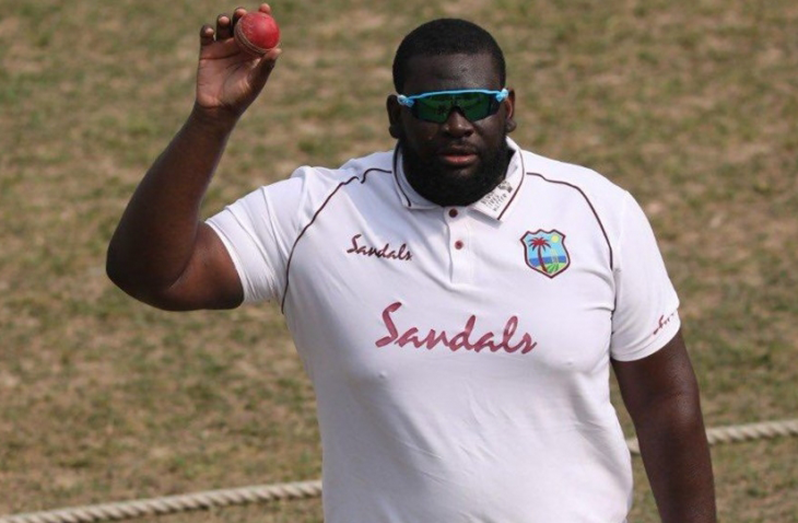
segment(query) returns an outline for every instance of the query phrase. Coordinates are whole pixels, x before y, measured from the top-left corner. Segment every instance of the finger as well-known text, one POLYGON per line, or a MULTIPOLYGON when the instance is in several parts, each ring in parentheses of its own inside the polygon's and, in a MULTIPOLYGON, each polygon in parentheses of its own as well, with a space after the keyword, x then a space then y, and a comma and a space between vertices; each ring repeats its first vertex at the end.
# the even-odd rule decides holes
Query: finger
POLYGON ((282 49, 276 48, 268 51, 264 54, 259 63, 255 72, 259 84, 260 83, 265 83, 268 79, 271 73, 274 68, 279 57, 282 53, 282 49))
POLYGON ((261 64, 259 64, 259 67, 271 67, 273 68, 282 53, 282 49, 278 47, 268 50, 261 58, 261 64))
POLYGON ((214 30, 212 26, 208 24, 204 24, 200 30, 200 45, 205 46, 214 43, 214 30))
POLYGON ((247 11, 244 7, 239 6, 234 10, 233 17, 233 28, 237 22, 245 15, 247 11))
POLYGON ((216 26, 216 41, 227 39, 232 37, 232 22, 229 16, 222 14, 217 17, 216 26))
POLYGON ((271 14, 271 8, 269 4, 267 3, 262 3, 259 7, 259 11, 267 14, 271 14))

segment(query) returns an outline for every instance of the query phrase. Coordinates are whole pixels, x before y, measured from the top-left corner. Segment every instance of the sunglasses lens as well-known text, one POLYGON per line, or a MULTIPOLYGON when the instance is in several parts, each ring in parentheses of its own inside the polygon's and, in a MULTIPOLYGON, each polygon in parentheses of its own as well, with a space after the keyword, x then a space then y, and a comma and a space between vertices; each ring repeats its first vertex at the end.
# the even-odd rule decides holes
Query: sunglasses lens
POLYGON ((423 120, 438 123, 446 121, 454 105, 452 96, 446 95, 437 95, 416 100, 414 107, 416 117, 423 120))
POLYGON ((469 121, 477 121, 495 113, 498 109, 499 104, 495 101, 495 96, 487 93, 462 93, 460 94, 440 94, 417 99, 413 106, 413 115, 420 119, 436 123, 442 123, 446 121, 454 107, 458 108, 469 121))
POLYGON ((457 106, 462 110, 466 118, 471 121, 475 121, 486 117, 491 114, 492 101, 496 98, 491 95, 483 93, 469 93, 458 96, 457 106))

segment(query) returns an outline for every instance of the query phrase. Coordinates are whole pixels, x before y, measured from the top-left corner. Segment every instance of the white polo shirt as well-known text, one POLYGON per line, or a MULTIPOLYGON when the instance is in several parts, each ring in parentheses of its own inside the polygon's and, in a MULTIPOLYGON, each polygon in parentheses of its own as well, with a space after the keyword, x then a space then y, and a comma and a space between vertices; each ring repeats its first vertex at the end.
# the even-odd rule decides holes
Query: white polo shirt
POLYGON ((254 191, 209 220, 229 250, 242 280, 246 301, 276 300, 282 307, 295 344, 315 388, 323 450, 324 512, 327 523, 416 522, 585 522, 618 523, 624 521, 632 499, 631 461, 609 392, 610 357, 626 361, 646 357, 664 346, 679 330, 678 302, 647 219, 632 197, 596 172, 522 151, 509 139, 514 155, 505 181, 479 202, 467 207, 443 208, 425 200, 407 184, 397 152, 383 152, 350 161, 339 169, 301 167, 288 179, 254 191))

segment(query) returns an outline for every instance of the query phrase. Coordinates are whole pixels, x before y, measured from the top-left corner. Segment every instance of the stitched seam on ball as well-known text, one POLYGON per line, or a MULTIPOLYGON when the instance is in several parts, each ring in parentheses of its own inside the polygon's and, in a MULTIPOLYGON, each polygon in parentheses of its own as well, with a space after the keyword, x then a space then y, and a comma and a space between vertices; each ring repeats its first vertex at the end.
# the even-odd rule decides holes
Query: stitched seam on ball
POLYGON ((240 25, 236 25, 234 32, 238 38, 235 38, 237 42, 251 52, 251 53, 260 55, 265 53, 268 49, 259 47, 250 42, 243 33, 240 25))

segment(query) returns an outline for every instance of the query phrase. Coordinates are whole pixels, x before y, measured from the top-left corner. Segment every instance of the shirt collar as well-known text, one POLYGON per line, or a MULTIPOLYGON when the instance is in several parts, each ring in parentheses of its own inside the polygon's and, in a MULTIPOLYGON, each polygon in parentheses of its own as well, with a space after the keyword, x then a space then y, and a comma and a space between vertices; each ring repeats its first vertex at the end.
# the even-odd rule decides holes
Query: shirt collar
MULTIPOLYGON (((505 177, 492 191, 484 196, 478 201, 466 207, 479 212, 488 217, 501 221, 505 212, 515 197, 523 181, 522 155, 519 146, 511 139, 507 138, 508 147, 513 154, 509 163, 505 177)), ((426 199, 415 191, 407 180, 403 167, 401 151, 397 146, 394 152, 394 173, 398 192, 401 200, 406 207, 411 210, 417 210, 439 208, 440 206, 426 199)))

